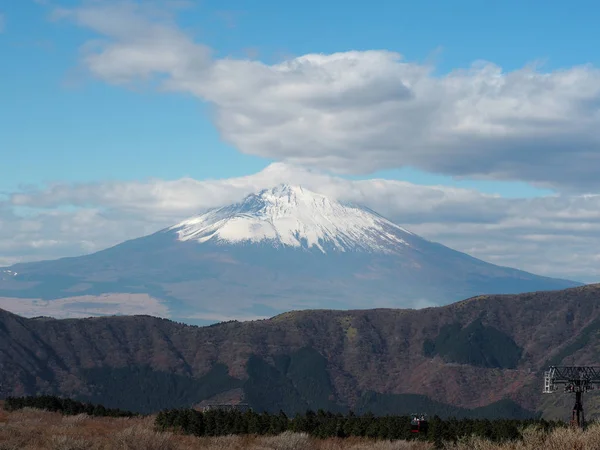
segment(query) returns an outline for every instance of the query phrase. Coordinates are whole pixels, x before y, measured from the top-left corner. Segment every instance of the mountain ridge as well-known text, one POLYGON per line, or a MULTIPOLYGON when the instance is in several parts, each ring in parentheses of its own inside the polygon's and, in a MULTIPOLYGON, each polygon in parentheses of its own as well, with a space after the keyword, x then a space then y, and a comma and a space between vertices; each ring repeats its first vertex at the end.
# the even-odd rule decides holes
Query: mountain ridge
MULTIPOLYGON (((571 402, 570 395, 541 396, 542 372, 553 358, 575 364, 594 365, 600 334, 590 331, 600 320, 600 285, 590 285, 559 291, 534 292, 516 295, 479 296, 449 305, 418 310, 403 309, 294 311, 259 321, 221 323, 204 327, 191 326, 164 319, 145 316, 121 316, 86 319, 28 319, 0 310, 0 355, 2 396, 41 393, 58 394, 97 401, 110 397, 109 406, 119 407, 118 398, 136 399, 126 392, 127 386, 138 385, 149 397, 144 401, 165 406, 174 394, 168 386, 181 386, 178 398, 182 401, 193 392, 204 392, 203 396, 193 398, 196 403, 227 393, 241 392, 248 398, 254 398, 257 405, 275 410, 284 405, 302 408, 328 400, 338 408, 351 408, 368 403, 370 409, 389 408, 398 400, 409 402, 410 395, 459 408, 480 408, 506 401, 527 411, 539 411, 549 416, 566 413, 560 402, 571 402), (433 352, 426 344, 429 340, 434 344, 433 352)), ((586 400, 587 416, 599 413, 597 397, 590 394, 586 400)))

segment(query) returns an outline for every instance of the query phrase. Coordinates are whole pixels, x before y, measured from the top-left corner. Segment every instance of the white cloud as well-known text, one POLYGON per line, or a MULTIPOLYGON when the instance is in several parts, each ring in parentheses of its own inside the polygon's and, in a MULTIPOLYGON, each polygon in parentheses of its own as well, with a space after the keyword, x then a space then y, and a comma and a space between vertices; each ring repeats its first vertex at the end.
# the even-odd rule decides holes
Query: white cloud
MULTIPOLYGON (((472 217, 468 208, 460 210, 452 207, 452 203, 479 203, 482 209, 486 200, 494 197, 473 191, 442 186, 422 186, 400 181, 383 180, 350 181, 321 172, 274 162, 262 171, 253 175, 231 179, 199 181, 187 178, 173 181, 151 180, 140 182, 120 182, 71 184, 55 184, 43 189, 18 192, 10 196, 11 203, 16 206, 25 207, 50 208, 66 205, 82 207, 110 208, 143 218, 151 214, 158 220, 174 220, 197 213, 206 209, 236 201, 253 192, 282 183, 300 184, 337 199, 356 202, 367 202, 379 210, 388 210, 396 214, 410 214, 409 221, 416 214, 420 219, 435 209, 436 218, 445 215, 449 221, 464 214, 472 217), (402 209, 398 211, 397 199, 398 194, 402 197, 402 209)), ((495 217, 499 214, 490 207, 486 217, 495 217)), ((95 214, 100 214, 100 210, 93 210, 95 214)))
POLYGON ((172 11, 158 8, 153 2, 146 3, 143 7, 134 2, 106 2, 102 3, 93 2, 82 8, 76 9, 59 8, 54 11, 53 18, 71 20, 82 26, 89 27, 100 34, 119 41, 120 45, 113 45, 107 40, 93 40, 84 45, 83 63, 95 74, 114 83, 125 83, 135 78, 147 79, 151 75, 157 73, 179 73, 202 72, 210 62, 210 48, 196 44, 187 36, 176 28, 173 21, 172 11))
POLYGON ((108 82, 121 84, 153 79, 157 74, 162 89, 189 93, 213 105, 215 122, 224 138, 243 152, 298 164, 311 165, 343 172, 367 172, 383 168, 413 166, 424 170, 460 176, 524 181, 567 190, 594 191, 599 187, 600 119, 600 70, 589 65, 545 72, 532 65, 508 73, 490 62, 477 62, 465 69, 458 69, 442 76, 434 76, 433 67, 405 61, 398 53, 380 50, 305 55, 272 65, 250 60, 211 58, 211 50, 177 27, 172 11, 161 14, 132 2, 89 3, 80 9, 61 10, 58 15, 97 32, 104 39, 86 44, 82 61, 93 75, 108 82))
POLYGON ((376 179, 355 181, 276 162, 257 174, 239 178, 200 181, 187 179, 173 181, 149 180, 142 182, 112 182, 88 184, 65 184, 15 193, 10 198, 11 205, 0 206, 0 253, 6 261, 41 259, 86 253, 153 232, 207 209, 237 201, 250 193, 284 182, 301 185, 336 199, 363 204, 421 235, 490 262, 519 268, 545 275, 571 278, 589 282, 599 280, 600 216, 600 196, 552 196, 530 199, 509 199, 468 190, 439 186, 426 186, 391 180, 376 179), (25 208, 31 212, 22 218, 15 213, 25 208))

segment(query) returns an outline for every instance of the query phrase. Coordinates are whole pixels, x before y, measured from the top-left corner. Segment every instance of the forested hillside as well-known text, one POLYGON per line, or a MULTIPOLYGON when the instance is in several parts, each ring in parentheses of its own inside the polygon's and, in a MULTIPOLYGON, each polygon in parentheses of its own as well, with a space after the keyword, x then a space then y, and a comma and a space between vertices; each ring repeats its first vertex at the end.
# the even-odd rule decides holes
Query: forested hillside
MULTIPOLYGON (((0 310, 0 386, 2 396, 38 394, 62 395, 115 408, 144 412, 192 406, 222 399, 248 402, 254 409, 290 414, 311 410, 384 414, 404 414, 420 410, 443 416, 482 417, 532 417, 539 411, 553 417, 566 414, 559 402, 572 400, 561 394, 544 397, 541 392, 543 370, 551 363, 595 364, 597 356, 600 286, 593 285, 565 290, 515 295, 476 297, 444 307, 415 310, 302 311, 286 313, 267 320, 240 323, 234 321, 207 327, 195 327, 146 316, 59 320, 49 319, 26 319, 0 310)), ((590 395, 587 405, 588 414, 595 413, 595 399, 590 395)))

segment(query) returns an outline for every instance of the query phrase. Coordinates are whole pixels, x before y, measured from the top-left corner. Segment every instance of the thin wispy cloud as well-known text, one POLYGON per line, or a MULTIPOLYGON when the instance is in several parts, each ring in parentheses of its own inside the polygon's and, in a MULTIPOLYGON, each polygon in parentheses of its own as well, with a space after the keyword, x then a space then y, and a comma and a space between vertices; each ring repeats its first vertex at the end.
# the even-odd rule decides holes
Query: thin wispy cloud
POLYGON ((350 180, 317 171, 276 162, 259 173, 244 177, 201 181, 192 179, 68 184, 56 184, 12 193, 0 211, 0 254, 4 256, 0 265, 22 260, 43 259, 93 252, 124 241, 157 231, 208 209, 238 201, 248 194, 283 182, 301 185, 337 200, 365 205, 422 236, 497 264, 515 267, 545 275, 565 277, 591 282, 600 279, 599 259, 600 235, 600 196, 551 196, 527 199, 509 198, 483 194, 478 191, 441 186, 426 186, 384 179, 350 180), (22 217, 16 212, 24 207, 30 213, 22 217))

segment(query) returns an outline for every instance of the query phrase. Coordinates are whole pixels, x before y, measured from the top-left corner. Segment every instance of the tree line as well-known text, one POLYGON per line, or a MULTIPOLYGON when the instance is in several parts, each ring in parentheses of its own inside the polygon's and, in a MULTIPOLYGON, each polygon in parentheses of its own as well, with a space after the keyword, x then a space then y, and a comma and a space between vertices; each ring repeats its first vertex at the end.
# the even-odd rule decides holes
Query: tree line
POLYGON ((518 420, 514 419, 497 419, 493 420, 465 418, 461 419, 451 418, 443 420, 436 415, 429 420, 427 433, 411 433, 410 416, 376 416, 369 414, 358 416, 351 412, 347 414, 326 412, 322 410, 316 412, 308 411, 304 414, 298 414, 291 418, 281 411, 277 414, 259 413, 253 411, 225 410, 214 409, 203 412, 192 409, 171 409, 161 411, 156 418, 156 427, 162 431, 170 430, 198 436, 216 436, 234 434, 276 435, 286 431, 303 432, 319 438, 337 437, 341 438, 353 436, 388 440, 405 439, 425 439, 440 445, 443 441, 456 442, 460 437, 474 435, 497 442, 522 439, 522 430, 528 426, 534 425, 546 431, 566 425, 562 422, 539 419, 518 420))
POLYGON ((46 395, 45 396, 9 397, 5 399, 4 409, 8 411, 13 411, 25 408, 35 408, 55 412, 59 412, 65 415, 71 415, 86 414, 91 416, 110 417, 131 417, 139 415, 130 411, 118 409, 107 408, 99 404, 84 403, 67 398, 46 395))
MULTIPOLYGON (((427 433, 411 433, 411 417, 395 415, 377 416, 372 414, 356 415, 352 412, 346 414, 327 412, 323 410, 311 411, 290 418, 281 410, 277 415, 265 412, 213 409, 203 412, 192 409, 167 409, 158 413, 155 419, 155 427, 161 431, 173 431, 198 436, 217 436, 237 434, 276 435, 287 431, 307 433, 314 437, 321 438, 335 437, 342 438, 354 436, 390 440, 404 440, 419 439, 431 441, 441 446, 443 442, 455 442, 461 437, 473 435, 496 442, 500 442, 522 438, 522 431, 529 426, 534 426, 548 433, 558 427, 568 426, 563 422, 540 419, 493 419, 454 418, 442 419, 436 415, 428 421, 427 433)), ((70 415, 86 414, 91 416, 110 417, 132 417, 140 414, 119 409, 107 408, 99 404, 85 403, 70 399, 47 395, 43 396, 9 397, 5 399, 4 410, 13 411, 25 408, 35 408, 70 415)))

